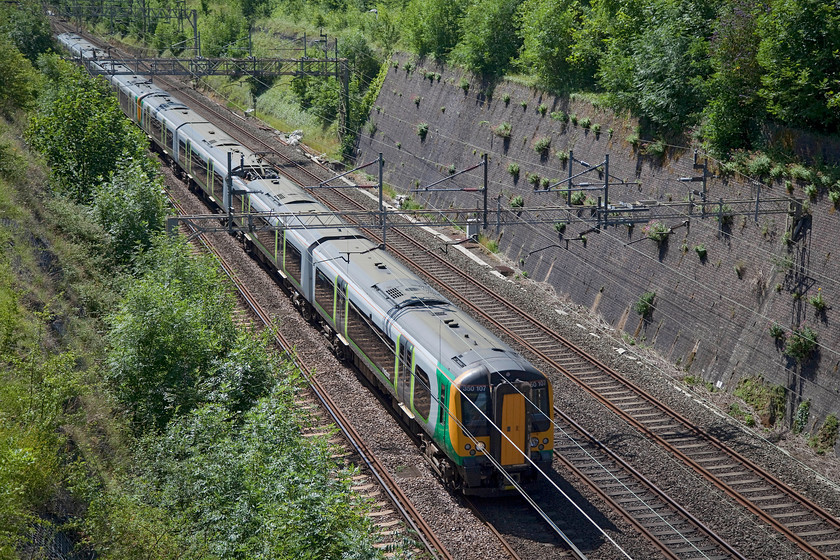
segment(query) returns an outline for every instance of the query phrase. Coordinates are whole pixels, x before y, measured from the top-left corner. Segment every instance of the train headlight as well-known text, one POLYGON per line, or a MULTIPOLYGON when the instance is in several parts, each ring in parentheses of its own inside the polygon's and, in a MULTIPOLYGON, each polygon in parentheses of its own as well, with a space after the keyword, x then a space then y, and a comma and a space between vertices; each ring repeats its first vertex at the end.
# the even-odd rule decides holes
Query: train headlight
POLYGON ((471 448, 471 444, 467 443, 465 446, 465 450, 469 451, 471 448))
POLYGON ((541 452, 544 448, 544 445, 540 444, 538 447, 538 448, 541 452))
POLYGON ((548 438, 544 438, 543 440, 543 444, 546 445, 549 443, 549 439, 548 438))
POLYGON ((530 440, 530 445, 533 449, 533 447, 537 447, 538 444, 539 446, 539 439, 535 437, 532 437, 530 440))
POLYGON ((474 450, 470 450, 470 455, 472 456, 476 455, 476 450, 472 449, 474 450))
POLYGON ((480 452, 483 452, 485 449, 485 443, 480 441, 476 443, 476 450, 480 452))

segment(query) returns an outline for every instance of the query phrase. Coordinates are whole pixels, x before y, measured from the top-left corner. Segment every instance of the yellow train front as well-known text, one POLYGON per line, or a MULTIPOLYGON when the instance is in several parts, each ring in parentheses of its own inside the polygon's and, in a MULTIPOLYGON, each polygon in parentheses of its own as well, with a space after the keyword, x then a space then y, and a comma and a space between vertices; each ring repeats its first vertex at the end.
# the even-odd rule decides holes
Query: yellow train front
POLYGON ((547 470, 551 467, 554 436, 552 417, 553 389, 545 376, 509 348, 498 348, 476 349, 452 358, 451 367, 455 376, 448 394, 449 419, 434 438, 445 445, 447 454, 454 465, 461 490, 466 494, 490 496, 515 490, 514 483, 526 482, 538 476, 538 470, 547 470))

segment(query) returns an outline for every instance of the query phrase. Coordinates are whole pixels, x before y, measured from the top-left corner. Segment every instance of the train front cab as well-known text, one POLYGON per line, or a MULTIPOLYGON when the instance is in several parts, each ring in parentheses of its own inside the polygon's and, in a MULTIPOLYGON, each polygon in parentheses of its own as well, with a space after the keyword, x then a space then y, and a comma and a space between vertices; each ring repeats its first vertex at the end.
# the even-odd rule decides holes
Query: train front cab
POLYGON ((466 373, 457 379, 450 394, 449 407, 454 413, 449 420, 450 440, 465 494, 484 496, 500 495, 515 490, 510 481, 498 471, 493 462, 501 466, 515 482, 523 482, 538 476, 535 467, 547 471, 551 465, 554 439, 551 406, 553 399, 551 386, 540 373, 532 379, 522 380, 516 376, 524 372, 508 372, 508 379, 502 380, 504 374, 491 374, 489 383, 486 373, 466 373))

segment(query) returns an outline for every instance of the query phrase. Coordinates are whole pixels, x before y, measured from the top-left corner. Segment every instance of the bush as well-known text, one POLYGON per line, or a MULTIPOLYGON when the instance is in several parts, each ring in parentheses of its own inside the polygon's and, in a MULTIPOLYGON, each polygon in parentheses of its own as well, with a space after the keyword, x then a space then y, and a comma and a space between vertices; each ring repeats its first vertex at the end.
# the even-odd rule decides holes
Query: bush
POLYGON ((517 195, 510 200, 510 206, 515 209, 522 208, 524 205, 524 200, 522 196, 518 195, 517 195))
POLYGON ((800 328, 794 329, 787 340, 784 353, 789 357, 793 358, 800 364, 806 362, 817 348, 817 333, 808 326, 800 328))
POLYGON ((425 141, 428 131, 429 128, 427 123, 421 123, 416 126, 416 131, 418 135, 421 139, 421 141, 425 141))
POLYGON ((585 129, 589 129, 591 126, 591 121, 592 120, 587 117, 582 119, 581 119, 579 123, 581 127, 585 129))
POLYGON ((658 221, 651 221, 642 228, 642 233, 648 238, 655 241, 658 244, 666 241, 670 233, 670 228, 663 223, 658 221))
POLYGON ((558 151, 557 153, 556 151, 556 156, 563 164, 567 163, 569 159, 569 155, 568 152, 562 151, 558 151))
POLYGON ((704 244, 699 244, 694 247, 694 249, 701 261, 706 259, 707 257, 707 250, 704 244))
POLYGON ((534 145, 534 148, 537 153, 544 156, 549 149, 551 144, 551 137, 542 137, 536 141, 534 145))
POLYGON ((807 400, 800 403, 795 414, 793 425, 793 432, 797 434, 801 433, 806 427, 809 419, 810 409, 810 400, 807 400))
POLYGON ((574 205, 583 205, 586 200, 587 196, 584 191, 574 191, 571 195, 571 203, 574 205))
POLYGON ((511 137, 512 129, 512 125, 508 122, 503 122, 497 126, 493 130, 493 132, 496 136, 507 139, 511 137))
POLYGON ((838 434, 838 430, 840 423, 834 414, 829 414, 824 423, 813 437, 809 441, 809 445, 815 448, 817 454, 822 454, 833 449, 837 442, 838 434))
POLYGON ((558 121, 566 124, 569 120, 569 116, 565 112, 561 111, 555 111, 550 113, 550 118, 558 121))
POLYGON ((520 166, 516 163, 510 163, 507 169, 508 173, 512 175, 515 179, 519 177, 520 170, 520 166))
POLYGON ((469 92, 470 86, 470 82, 465 78, 461 78, 459 85, 459 87, 463 90, 465 94, 469 92))
POLYGON ((634 310, 644 319, 648 319, 655 308, 653 303, 656 295, 655 292, 646 292, 641 295, 639 299, 634 306, 634 310))
POLYGON ((541 116, 544 116, 546 114, 548 107, 544 104, 540 104, 537 110, 541 116))
POLYGON ((562 234, 565 230, 567 226, 568 225, 564 222, 558 222, 554 224, 554 228, 556 232, 562 234))
POLYGON ((774 321, 769 328, 769 332, 772 338, 776 340, 783 340, 786 338, 786 334, 785 329, 781 325, 774 321))
POLYGON ((809 300, 810 304, 818 311, 816 312, 822 312, 826 309, 827 305, 821 293, 821 288, 818 288, 818 292, 816 296, 811 297, 809 300))
POLYGON ((768 155, 761 153, 751 160, 748 164, 748 171, 751 176, 760 178, 770 174, 772 162, 768 155))

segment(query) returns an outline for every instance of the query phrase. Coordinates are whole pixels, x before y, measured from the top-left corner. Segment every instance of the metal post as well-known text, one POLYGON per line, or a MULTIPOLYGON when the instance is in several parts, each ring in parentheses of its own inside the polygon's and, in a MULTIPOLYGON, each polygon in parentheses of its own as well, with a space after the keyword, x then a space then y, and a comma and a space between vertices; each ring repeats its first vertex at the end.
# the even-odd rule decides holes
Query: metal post
MULTIPOLYGON (((608 207, 609 205, 609 154, 605 154, 604 167, 605 180, 604 183, 604 225, 606 228, 609 224, 609 219, 608 221, 609 213, 608 207)), ((599 206, 600 209, 600 203, 599 206)))
POLYGON ((759 182, 757 185, 756 199, 755 210, 755 215, 754 220, 757 225, 759 221, 759 207, 760 197, 761 185, 759 182))
POLYGON ((483 228, 485 231, 488 227, 488 156, 485 152, 482 157, 484 169, 483 172, 483 228))
POLYGON ((497 236, 500 232, 501 220, 500 222, 501 208, 501 193, 497 198, 497 207, 496 230, 497 236))
POLYGON ((720 198, 719 201, 718 216, 719 228, 719 232, 721 232, 723 227, 723 198, 720 198))
POLYGON ((568 170, 568 175, 567 198, 567 205, 570 206, 572 205, 571 200, 572 178, 573 174, 572 169, 574 158, 572 149, 569 151, 568 170))

